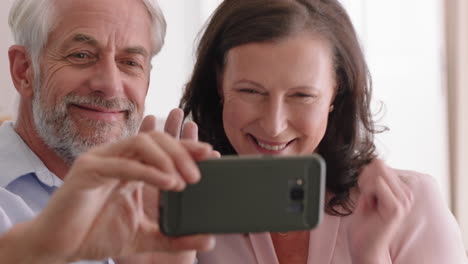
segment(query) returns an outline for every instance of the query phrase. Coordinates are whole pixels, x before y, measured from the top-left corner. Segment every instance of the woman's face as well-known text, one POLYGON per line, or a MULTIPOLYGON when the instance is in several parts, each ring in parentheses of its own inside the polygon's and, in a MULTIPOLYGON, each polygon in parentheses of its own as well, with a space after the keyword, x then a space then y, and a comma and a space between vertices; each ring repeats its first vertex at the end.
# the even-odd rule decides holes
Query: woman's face
POLYGON ((228 139, 238 154, 271 154, 280 155, 309 154, 315 151, 326 130, 328 116, 335 92, 335 85, 332 50, 328 41, 308 33, 302 33, 276 42, 260 43, 252 43, 235 47, 228 52, 226 65, 222 76, 223 118, 224 129, 228 139))

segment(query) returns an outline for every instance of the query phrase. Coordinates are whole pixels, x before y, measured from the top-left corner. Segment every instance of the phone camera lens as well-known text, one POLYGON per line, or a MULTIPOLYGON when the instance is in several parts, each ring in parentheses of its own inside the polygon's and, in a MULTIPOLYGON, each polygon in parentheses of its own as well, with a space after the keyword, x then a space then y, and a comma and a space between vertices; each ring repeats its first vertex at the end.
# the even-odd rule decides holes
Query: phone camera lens
POLYGON ((294 202, 290 204, 288 208, 288 211, 291 213, 297 214, 301 214, 304 210, 304 206, 303 206, 302 202, 294 202))
POLYGON ((300 201, 304 200, 304 190, 302 188, 298 187, 295 187, 291 189, 290 194, 290 199, 294 201, 300 201))

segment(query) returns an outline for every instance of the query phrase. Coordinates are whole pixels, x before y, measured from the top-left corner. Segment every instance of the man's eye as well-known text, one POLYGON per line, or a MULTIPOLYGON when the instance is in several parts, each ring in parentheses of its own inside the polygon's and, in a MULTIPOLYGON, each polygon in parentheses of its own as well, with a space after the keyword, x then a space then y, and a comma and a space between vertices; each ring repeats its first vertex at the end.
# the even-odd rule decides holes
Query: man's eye
POLYGON ((92 62, 96 59, 95 58, 93 55, 86 52, 75 52, 77 53, 73 53, 67 56, 67 59, 73 63, 78 64, 87 64, 92 62))
POLYGON ((72 57, 76 59, 86 59, 91 57, 86 53, 73 53, 75 54, 71 54, 70 57, 72 57))
POLYGON ((131 60, 125 60, 127 61, 123 61, 123 65, 124 64, 128 66, 135 67, 139 67, 140 65, 139 63, 131 60))

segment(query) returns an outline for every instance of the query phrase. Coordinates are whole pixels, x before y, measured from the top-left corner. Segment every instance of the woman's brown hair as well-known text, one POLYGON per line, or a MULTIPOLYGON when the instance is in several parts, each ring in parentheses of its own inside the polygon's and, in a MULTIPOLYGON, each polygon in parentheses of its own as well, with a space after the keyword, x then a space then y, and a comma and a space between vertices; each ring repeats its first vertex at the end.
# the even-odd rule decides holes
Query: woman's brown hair
POLYGON ((370 109, 371 87, 371 78, 353 26, 345 10, 337 0, 225 0, 216 10, 207 25, 198 45, 196 62, 192 77, 187 85, 180 105, 188 116, 199 125, 199 139, 209 143, 223 155, 237 154, 225 135, 222 118, 223 105, 218 90, 220 76, 223 72, 229 50, 237 46, 254 42, 267 42, 278 41, 292 35, 304 32, 316 34, 328 40, 334 51, 335 74, 337 86, 333 112, 329 114, 328 126, 324 137, 318 147, 318 151, 327 162, 327 191, 333 195, 326 205, 326 212, 333 215, 344 215, 351 214, 354 206, 349 197, 350 189, 355 186, 361 169, 375 157, 374 135, 376 132, 370 109))

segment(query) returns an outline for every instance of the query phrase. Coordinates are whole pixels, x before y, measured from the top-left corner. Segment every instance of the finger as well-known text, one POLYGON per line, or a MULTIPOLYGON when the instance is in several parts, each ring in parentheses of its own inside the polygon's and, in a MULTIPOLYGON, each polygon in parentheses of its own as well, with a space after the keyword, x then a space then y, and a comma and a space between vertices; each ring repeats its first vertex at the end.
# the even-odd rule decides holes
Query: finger
POLYGON ((181 108, 174 108, 169 114, 165 123, 164 131, 174 137, 178 139, 180 136, 180 131, 181 131, 184 114, 181 108))
POLYGON ((165 134, 160 135, 154 135, 158 137, 155 138, 164 150, 171 158, 177 170, 185 181, 190 183, 194 183, 200 180, 200 173, 198 167, 195 162, 200 156, 203 158, 207 156, 213 150, 209 144, 198 142, 191 140, 184 140, 178 141, 165 134))
POLYGON ((382 177, 384 181, 386 181, 387 184, 395 197, 401 202, 405 202, 409 200, 408 193, 405 189, 406 187, 401 180, 400 180, 398 175, 394 172, 390 174, 389 174, 384 177, 382 177))
POLYGON ((76 173, 80 175, 74 177, 93 177, 95 178, 87 183, 99 185, 104 180, 109 179, 113 179, 129 181, 142 181, 163 190, 169 190, 173 189, 177 182, 173 176, 158 169, 152 166, 149 166, 137 161, 116 157, 100 157, 87 154, 78 158, 73 167, 71 173, 75 172, 75 170, 84 171, 84 173, 76 173))
POLYGON ((379 177, 383 179, 387 184, 390 189, 396 198, 405 204, 409 200, 408 193, 405 189, 405 185, 400 179, 397 173, 392 169, 385 164, 382 160, 378 159, 374 159, 367 167, 369 168, 364 172, 369 174, 368 177, 372 177, 374 178, 379 177))
POLYGON ((395 183, 393 184, 398 186, 398 190, 399 194, 397 197, 400 203, 403 205, 406 210, 409 210, 413 203, 413 193, 411 189, 407 184, 408 183, 404 182, 400 175, 399 175, 395 173, 395 177, 396 178, 392 179, 395 183))
POLYGON ((221 153, 215 150, 213 150, 213 152, 211 154, 210 158, 221 158, 221 153))
POLYGON ((193 249, 199 251, 206 251, 211 250, 215 247, 216 241, 214 235, 208 235, 202 234, 204 235, 197 235, 181 237, 174 237, 169 239, 169 246, 168 250, 182 251, 187 250, 191 250, 193 249))
POLYGON ((367 202, 375 200, 375 207, 372 209, 376 210, 383 219, 390 219, 396 216, 400 213, 398 200, 395 196, 390 187, 387 183, 382 177, 378 177, 373 181, 367 181, 365 185, 360 185, 361 193, 362 199, 367 202))
POLYGON ((158 132, 148 133, 150 140, 146 143, 142 143, 143 141, 139 141, 139 152, 142 156, 143 162, 149 165, 155 166, 155 168, 160 169, 164 172, 173 176, 176 180, 176 184, 173 189, 175 191, 182 191, 186 186, 185 179, 187 174, 192 172, 184 169, 190 166, 190 156, 181 145, 179 141, 167 134, 158 132), (188 165, 186 166, 180 166, 181 160, 183 158, 188 165))
POLYGON ((147 240, 145 244, 145 247, 151 246, 163 251, 170 252, 185 251, 189 250, 204 251, 212 250, 215 246, 216 243, 214 235, 205 235, 207 234, 185 236, 179 237, 168 237, 162 234, 160 236, 156 236, 156 240, 153 236, 152 243, 147 240))
POLYGON ((197 182, 201 176, 198 168, 195 163, 195 158, 205 158, 208 153, 212 151, 211 146, 205 143, 183 140, 184 144, 167 134, 160 132, 154 131, 150 133, 141 133, 138 135, 122 141, 118 143, 110 144, 96 148, 91 152, 97 155, 112 157, 118 156, 140 161, 176 178, 178 182, 176 190, 181 190, 185 187, 186 181, 192 183, 197 182))
POLYGON ((356 204, 355 211, 356 213, 360 213, 364 215, 364 216, 374 211, 375 211, 375 203, 376 205, 375 199, 376 201, 375 197, 367 193, 361 192, 361 193, 356 204))
POLYGON ((137 251, 141 252, 160 251, 171 252, 191 250, 204 251, 213 249, 215 245, 215 239, 213 235, 205 234, 175 237, 166 236, 160 232, 158 224, 148 220, 149 219, 143 219, 141 229, 136 238, 136 243, 137 251))
POLYGON ((187 139, 191 140, 198 141, 198 127, 195 122, 191 121, 190 121, 183 125, 182 134, 181 138, 183 139, 187 139))
POLYGON ((378 160, 379 161, 377 164, 383 172, 382 174, 383 178, 387 183, 394 195, 399 201, 401 203, 406 206, 410 206, 412 202, 412 192, 409 186, 403 180, 397 172, 393 169, 385 165, 384 161, 378 160))
POLYGON ((156 129, 156 119, 153 115, 149 115, 144 118, 139 131, 142 132, 147 132, 152 131, 156 129))
POLYGON ((191 155, 195 161, 200 161, 213 158, 217 158, 220 157, 218 152, 213 150, 211 146, 209 144, 201 142, 189 140, 181 140, 180 142, 187 150, 191 155))
POLYGON ((98 147, 89 152, 98 156, 111 157, 118 157, 137 161, 153 167, 158 170, 168 175, 172 175, 176 180, 178 184, 183 184, 184 180, 180 175, 174 163, 173 156, 168 151, 178 146, 181 148, 179 141, 166 134, 161 132, 154 131, 150 133, 141 133, 135 136, 116 143, 98 147), (165 142, 162 146, 161 142, 165 142))
POLYGON ((147 217, 152 221, 156 222, 158 218, 159 210, 160 193, 158 189, 151 185, 146 184, 143 188, 143 195, 144 207, 144 211, 147 217))

